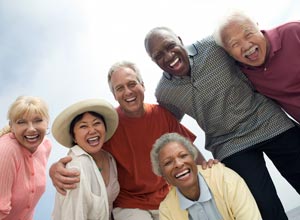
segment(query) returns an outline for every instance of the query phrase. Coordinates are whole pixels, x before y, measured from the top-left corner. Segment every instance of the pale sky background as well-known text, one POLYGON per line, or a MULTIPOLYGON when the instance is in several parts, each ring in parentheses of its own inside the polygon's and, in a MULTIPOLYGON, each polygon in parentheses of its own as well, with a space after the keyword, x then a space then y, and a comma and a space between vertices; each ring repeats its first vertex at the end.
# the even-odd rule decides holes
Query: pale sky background
MULTIPOLYGON (((11 103, 20 95, 32 95, 41 97, 49 104, 52 121, 58 113, 68 105, 76 101, 87 98, 104 98, 112 102, 116 106, 117 104, 109 90, 106 75, 110 65, 117 61, 126 59, 135 62, 140 67, 146 86, 145 102, 155 103, 154 91, 157 83, 161 75, 161 71, 149 58, 144 49, 143 42, 145 34, 152 28, 156 26, 167 26, 175 30, 182 38, 185 44, 191 43, 208 35, 212 32, 218 16, 229 8, 240 8, 255 16, 262 29, 272 27, 291 20, 299 20, 300 3, 295 0, 247 0, 208 0, 153 0, 149 1, 135 0, 111 0, 107 1, 99 0, 4 0, 0 1, 0 84, 0 120, 1 126, 7 125, 6 113, 11 103)), ((280 175, 268 159, 268 166, 283 204, 287 211, 300 205, 300 197, 296 192, 280 175)), ((48 178, 46 191, 36 209, 35 220, 50 220, 51 213, 53 208, 55 190, 48 178)), ((203 148, 204 142, 203 132, 191 118, 185 117, 182 122, 198 136, 195 143, 207 158, 212 158, 211 154, 203 148)), ((49 133, 49 138, 53 140, 53 147, 48 166, 67 154, 67 149, 59 146, 49 133)))

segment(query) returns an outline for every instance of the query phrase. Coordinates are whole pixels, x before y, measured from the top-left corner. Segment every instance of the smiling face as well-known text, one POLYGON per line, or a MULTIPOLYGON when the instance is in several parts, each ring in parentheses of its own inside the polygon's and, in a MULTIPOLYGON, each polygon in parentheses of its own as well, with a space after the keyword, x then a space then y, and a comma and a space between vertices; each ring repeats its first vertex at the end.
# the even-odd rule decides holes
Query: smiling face
POLYGON ((240 62, 250 66, 261 66, 265 61, 267 54, 267 43, 265 37, 259 29, 257 25, 252 22, 248 20, 235 20, 237 21, 232 21, 227 25, 225 27, 222 32, 221 36, 224 48, 233 58, 240 62))
POLYGON ((144 99, 144 95, 145 89, 143 83, 139 82, 136 74, 133 69, 126 67, 122 67, 113 72, 111 79, 111 83, 113 91, 114 96, 116 100, 119 104, 124 113, 129 117, 141 117, 144 113, 144 104, 143 106, 144 99))
POLYGON ((188 55, 181 41, 177 36, 170 32, 166 30, 156 30, 149 36, 146 45, 146 49, 148 53, 151 58, 161 69, 170 74, 178 76, 182 76, 189 75, 190 69, 190 65, 188 55))
POLYGON ((36 113, 27 113, 29 114, 25 114, 21 117, 16 119, 15 121, 11 121, 10 124, 11 130, 14 134, 18 142, 24 147, 32 153, 34 153, 42 142, 46 133, 47 128, 48 124, 48 120, 40 114, 36 113))
POLYGON ((198 184, 197 173, 197 167, 195 162, 192 156, 188 150, 180 143, 176 142, 168 142, 159 152, 158 158, 159 160, 159 166, 161 170, 163 176, 167 181, 170 184, 178 187, 180 191, 184 194, 189 191, 192 187, 194 187, 198 184))
POLYGON ((83 150, 92 155, 98 152, 99 152, 102 147, 104 142, 105 142, 106 132, 105 124, 103 120, 89 113, 84 113, 81 119, 76 122, 73 129, 74 135, 74 142, 82 148, 83 150))

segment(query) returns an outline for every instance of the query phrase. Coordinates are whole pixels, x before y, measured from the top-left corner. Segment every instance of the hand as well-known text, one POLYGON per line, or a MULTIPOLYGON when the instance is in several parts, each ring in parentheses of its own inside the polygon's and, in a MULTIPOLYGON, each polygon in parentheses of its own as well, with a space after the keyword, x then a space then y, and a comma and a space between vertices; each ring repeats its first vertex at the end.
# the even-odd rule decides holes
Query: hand
POLYGON ((205 170, 207 168, 211 168, 214 164, 218 164, 220 162, 216 159, 210 159, 207 161, 202 161, 202 165, 201 163, 203 169, 205 170))
POLYGON ((52 180, 52 182, 58 192, 63 195, 66 195, 66 190, 68 189, 72 189, 76 188, 76 182, 77 184, 80 180, 80 173, 78 170, 74 169, 69 169, 65 168, 66 164, 72 160, 73 159, 69 156, 62 158, 57 162, 55 163, 50 167, 49 174, 52 180))

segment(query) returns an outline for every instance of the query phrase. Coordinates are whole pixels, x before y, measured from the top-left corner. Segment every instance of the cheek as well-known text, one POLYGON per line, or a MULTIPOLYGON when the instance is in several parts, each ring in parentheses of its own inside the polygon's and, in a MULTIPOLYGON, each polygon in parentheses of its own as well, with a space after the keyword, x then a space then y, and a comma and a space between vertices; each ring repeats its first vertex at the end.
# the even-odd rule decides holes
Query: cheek
POLYGON ((74 139, 76 143, 77 143, 81 141, 83 137, 83 132, 78 131, 74 131, 74 139))

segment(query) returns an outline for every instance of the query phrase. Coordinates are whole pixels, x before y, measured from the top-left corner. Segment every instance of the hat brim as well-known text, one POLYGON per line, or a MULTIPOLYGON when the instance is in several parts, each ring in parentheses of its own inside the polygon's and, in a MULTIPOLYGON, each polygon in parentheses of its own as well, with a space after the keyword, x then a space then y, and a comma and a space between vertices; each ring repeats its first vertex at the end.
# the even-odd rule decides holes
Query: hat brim
POLYGON ((55 119, 52 126, 52 133, 57 142, 64 146, 69 148, 73 146, 73 139, 69 133, 70 125, 73 119, 78 115, 88 111, 95 112, 103 116, 106 124, 106 135, 105 142, 111 138, 117 128, 118 124, 118 115, 114 107, 110 103, 105 100, 101 99, 89 99, 77 102, 71 105, 62 111, 55 119))

